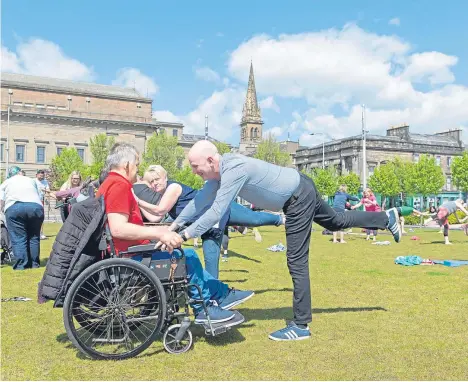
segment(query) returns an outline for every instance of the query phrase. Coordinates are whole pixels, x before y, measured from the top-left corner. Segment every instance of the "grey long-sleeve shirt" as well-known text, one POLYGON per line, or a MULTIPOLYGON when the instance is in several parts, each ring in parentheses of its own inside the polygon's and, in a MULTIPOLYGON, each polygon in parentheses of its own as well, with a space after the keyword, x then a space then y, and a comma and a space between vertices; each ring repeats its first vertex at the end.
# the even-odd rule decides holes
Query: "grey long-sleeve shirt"
POLYGON ((200 217, 185 230, 192 237, 200 236, 218 222, 230 206, 231 202, 238 196, 252 203, 258 208, 278 211, 282 209, 285 203, 292 195, 299 185, 300 176, 297 170, 278 166, 256 159, 237 154, 224 154, 220 161, 220 170, 221 180, 208 180, 193 200, 189 203, 175 220, 175 224, 182 225, 197 216, 200 217))

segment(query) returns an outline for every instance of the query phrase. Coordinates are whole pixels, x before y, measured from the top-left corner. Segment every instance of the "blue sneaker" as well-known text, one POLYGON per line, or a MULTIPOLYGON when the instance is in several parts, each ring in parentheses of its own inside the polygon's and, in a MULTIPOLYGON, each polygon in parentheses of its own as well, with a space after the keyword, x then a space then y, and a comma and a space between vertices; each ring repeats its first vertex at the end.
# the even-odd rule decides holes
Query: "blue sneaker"
MULTIPOLYGON (((219 323, 231 320, 235 315, 235 314, 230 311, 223 309, 215 305, 211 305, 207 307, 208 313, 211 323, 219 323)), ((195 324, 208 324, 208 320, 204 310, 201 310, 195 317, 195 324)))
POLYGON ((300 340, 304 340, 310 338, 311 334, 309 328, 303 329, 298 327, 294 322, 290 322, 290 324, 284 328, 270 334, 269 338, 276 341, 285 341, 300 340))
POLYGON ((395 242, 399 243, 401 239, 402 234, 401 227, 399 220, 399 216, 397 208, 393 208, 388 210, 387 209, 386 213, 389 219, 387 227, 391 232, 394 238, 395 242))
POLYGON ((218 306, 223 309, 231 309, 236 306, 248 300, 254 295, 254 291, 245 291, 237 290, 233 288, 231 288, 228 293, 226 297, 218 302, 218 306))

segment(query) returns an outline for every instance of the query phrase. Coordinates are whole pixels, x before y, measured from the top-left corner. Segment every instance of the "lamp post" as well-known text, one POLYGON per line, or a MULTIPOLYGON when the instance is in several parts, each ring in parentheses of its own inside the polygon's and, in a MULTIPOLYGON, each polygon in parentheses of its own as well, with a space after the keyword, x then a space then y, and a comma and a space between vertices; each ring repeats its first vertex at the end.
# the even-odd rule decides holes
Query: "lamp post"
POLYGON ((363 103, 362 108, 362 142, 363 162, 362 174, 363 178, 363 189, 365 190, 367 187, 367 168, 366 147, 366 132, 367 134, 365 123, 365 106, 363 103))
POLYGON ((310 133, 311 136, 317 135, 321 135, 323 136, 322 145, 322 169, 326 168, 325 167, 325 148, 324 150, 325 137, 324 133, 310 133))
POLYGON ((11 98, 13 94, 13 90, 9 89, 8 91, 9 97, 7 109, 7 142, 6 151, 7 155, 6 164, 6 175, 7 173, 9 168, 10 162, 10 116, 11 98))

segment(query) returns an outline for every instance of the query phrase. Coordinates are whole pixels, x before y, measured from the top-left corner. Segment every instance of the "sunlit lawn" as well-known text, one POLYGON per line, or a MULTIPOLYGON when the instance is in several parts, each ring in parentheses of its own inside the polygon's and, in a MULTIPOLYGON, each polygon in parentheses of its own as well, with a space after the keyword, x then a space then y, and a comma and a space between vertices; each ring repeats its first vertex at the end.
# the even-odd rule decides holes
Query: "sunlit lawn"
MULTIPOLYGON (((242 326, 216 338, 206 338, 199 327, 194 327, 195 344, 192 350, 180 356, 166 354, 160 341, 156 341, 146 352, 134 359, 116 362, 94 361, 84 358, 69 342, 63 326, 61 309, 53 309, 51 302, 40 306, 35 302, 37 285, 45 268, 14 273, 10 267, 2 267, 2 297, 25 296, 34 299, 28 302, 2 302, 1 378, 9 380, 186 380, 206 379, 239 380, 279 379, 294 380, 326 379, 341 380, 467 380, 468 373, 468 267, 450 268, 439 265, 406 267, 393 264, 394 257, 401 255, 418 255, 425 258, 442 259, 468 259, 468 238, 460 232, 451 232, 453 247, 442 246, 442 235, 435 232, 416 232, 422 241, 410 241, 408 235, 402 243, 385 246, 372 245, 361 236, 346 236, 348 244, 331 244, 329 236, 322 236, 319 230, 313 232, 310 261, 314 314, 311 340, 295 342, 274 342, 268 339, 268 333, 283 326, 285 319, 291 319, 292 284, 287 268, 284 253, 271 253, 265 248, 284 240, 284 231, 279 228, 261 229, 264 241, 256 244, 252 236, 234 235, 231 241, 229 262, 221 264, 221 277, 234 287, 256 290, 256 296, 238 308, 247 320, 242 326)), ((59 225, 46 225, 46 233, 52 237, 41 243, 44 265, 59 225)), ((381 240, 390 240, 389 235, 381 235, 381 240)))

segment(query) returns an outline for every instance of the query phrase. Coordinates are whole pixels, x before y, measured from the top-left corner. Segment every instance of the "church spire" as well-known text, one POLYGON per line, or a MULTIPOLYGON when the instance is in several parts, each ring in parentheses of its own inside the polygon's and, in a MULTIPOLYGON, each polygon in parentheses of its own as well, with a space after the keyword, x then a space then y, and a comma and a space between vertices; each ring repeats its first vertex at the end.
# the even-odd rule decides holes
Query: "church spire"
POLYGON ((254 75, 252 62, 251 62, 247 93, 246 98, 243 109, 243 114, 241 124, 249 122, 253 122, 262 123, 261 118, 261 113, 260 109, 258 105, 256 92, 254 75))

